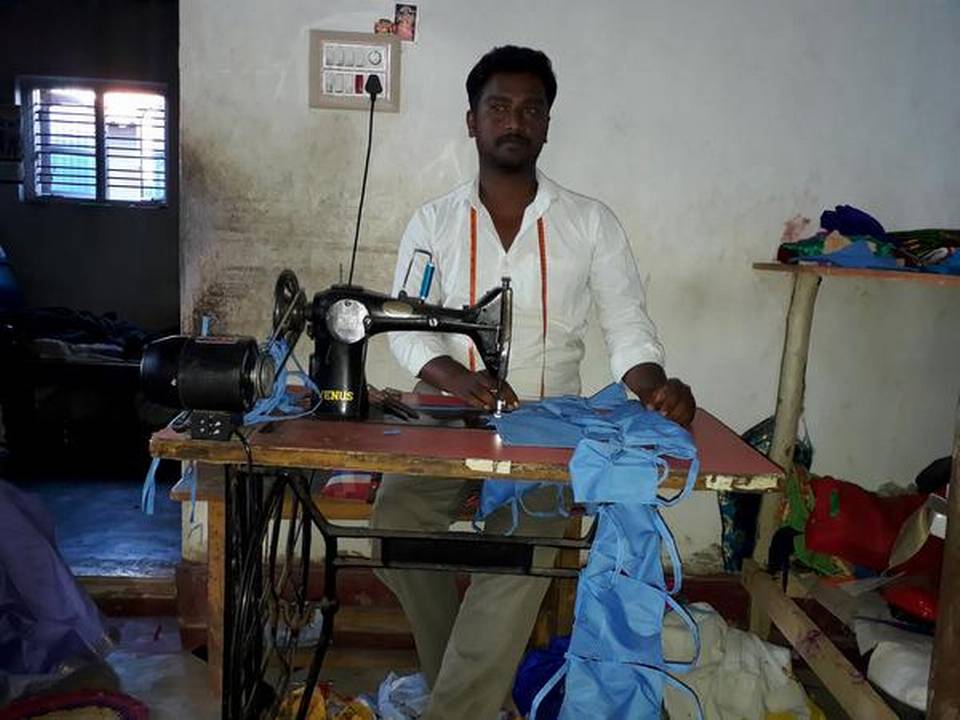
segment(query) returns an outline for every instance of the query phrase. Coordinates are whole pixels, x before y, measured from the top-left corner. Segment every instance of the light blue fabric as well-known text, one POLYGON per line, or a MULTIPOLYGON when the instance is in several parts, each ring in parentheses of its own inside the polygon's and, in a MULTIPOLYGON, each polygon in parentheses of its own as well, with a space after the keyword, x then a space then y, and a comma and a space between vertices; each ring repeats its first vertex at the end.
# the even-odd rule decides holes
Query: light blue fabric
POLYGON ((895 258, 875 255, 867 241, 863 240, 858 240, 835 252, 801 258, 802 260, 841 267, 897 270, 901 269, 895 258))
POLYGON ((298 402, 299 398, 289 389, 289 381, 293 378, 298 378, 306 388, 319 395, 316 385, 310 377, 303 369, 295 355, 290 351, 289 356, 297 369, 293 371, 288 371, 285 364, 280 366, 284 359, 288 357, 288 349, 286 343, 280 338, 262 349, 273 357, 277 370, 273 390, 271 395, 258 401, 255 405, 244 417, 244 425, 248 425, 294 419, 311 415, 317 407, 304 411, 298 402))
POLYGON ((954 251, 949 257, 938 263, 924 266, 922 271, 944 274, 960 274, 960 251, 954 251))
POLYGON ((506 445, 575 448, 585 433, 585 429, 592 428, 599 433, 603 424, 595 421, 595 414, 625 412, 624 403, 630 402, 630 407, 643 407, 638 401, 627 401, 626 394, 621 384, 611 384, 591 397, 563 396, 548 398, 535 403, 524 404, 512 412, 489 418, 506 445))
MULTIPOLYGON (((141 498, 141 510, 144 514, 153 515, 155 508, 156 482, 156 475, 162 458, 157 457, 152 459, 142 487, 141 498)), ((185 461, 183 465, 183 472, 180 479, 189 488, 191 501, 190 522, 194 522, 195 516, 197 485, 197 472, 196 461, 185 461)))
POLYGON ((483 482, 480 499, 473 523, 475 529, 479 529, 477 524, 502 507, 510 507, 512 519, 511 525, 504 534, 511 535, 518 525, 520 511, 534 517, 555 517, 559 515, 565 517, 569 515, 564 496, 564 485, 557 483, 518 482, 505 480, 488 479, 483 482), (545 486, 556 490, 556 506, 550 512, 529 510, 524 501, 524 496, 528 493, 545 486))
MULTIPOLYGON (((514 412, 490 419, 505 444, 563 448, 575 448, 590 427, 589 414, 595 412, 605 412, 622 404, 627 398, 621 385, 613 384, 588 399, 577 396, 559 396, 524 405, 514 412)), ((484 481, 474 525, 502 507, 511 507, 512 523, 506 534, 511 534, 516 528, 521 510, 533 516, 568 516, 562 485, 555 483, 537 483, 490 479, 484 481), (522 500, 527 493, 549 486, 557 488, 557 503, 554 513, 537 513, 529 511, 522 500)), ((595 427, 593 432, 602 432, 595 427)))
MULTIPOLYGON (((603 502, 653 502, 660 483, 668 473, 667 457, 690 462, 688 481, 683 491, 669 500, 658 498, 661 504, 672 504, 681 500, 689 493, 699 468, 696 449, 688 432, 678 425, 647 409, 639 401, 629 400, 622 385, 615 382, 589 398, 562 396, 522 406, 514 412, 490 419, 505 444, 547 447, 577 447, 570 464, 576 502, 588 504, 598 502, 598 484, 604 487, 603 502)), ((513 524, 508 534, 515 529, 525 494, 553 483, 531 483, 489 479, 483 485, 476 520, 482 520, 501 507, 511 506, 513 524)), ((557 514, 566 514, 561 494, 558 490, 557 514)))
POLYGON ((537 709, 543 700, 560 680, 565 677, 567 694, 576 689, 575 697, 566 696, 559 718, 588 718, 599 720, 617 720, 623 719, 658 720, 663 717, 659 709, 662 699, 664 685, 668 684, 685 693, 691 700, 696 708, 698 718, 702 720, 703 716, 697 696, 691 688, 659 668, 654 666, 580 659, 568 654, 565 667, 547 682, 534 699, 528 720, 537 720, 537 709))
MULTIPOLYGON (((538 705, 561 677, 566 676, 565 694, 559 720, 602 719, 660 720, 664 682, 686 688, 667 673, 688 671, 699 653, 699 637, 695 623, 671 596, 681 588, 682 573, 675 543, 657 508, 677 503, 691 492, 700 465, 692 436, 682 428, 626 396, 623 386, 615 383, 589 399, 574 397, 551 398, 493 420, 505 443, 567 447, 574 438, 576 448, 569 465, 575 501, 597 516, 597 531, 586 567, 580 572, 574 626, 565 664, 538 694, 531 709, 530 720, 535 720, 538 705), (693 637, 694 658, 667 661, 662 654, 662 620, 667 609, 674 609, 686 623, 693 637), (660 487, 669 474, 668 460, 688 462, 685 486, 671 497, 661 495, 660 487), (660 559, 663 547, 671 557, 674 581, 668 589, 660 559)), ((497 490, 506 496, 503 482, 498 480, 497 490)))
POLYGON ((141 498, 141 510, 144 514, 153 515, 154 511, 156 488, 156 473, 158 469, 161 458, 155 456, 151 461, 142 487, 141 498))

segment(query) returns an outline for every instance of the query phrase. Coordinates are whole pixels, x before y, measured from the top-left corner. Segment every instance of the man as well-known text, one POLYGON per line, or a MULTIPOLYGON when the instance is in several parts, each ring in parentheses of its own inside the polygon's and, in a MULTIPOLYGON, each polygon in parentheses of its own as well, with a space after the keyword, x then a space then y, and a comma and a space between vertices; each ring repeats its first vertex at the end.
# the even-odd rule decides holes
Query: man
MULTIPOLYGON (((423 207, 412 217, 401 242, 393 292, 398 292, 414 250, 429 250, 438 269, 429 301, 457 307, 471 302, 505 276, 511 277, 514 290, 513 337, 509 381, 504 390, 508 408, 516 407, 518 399, 580 393, 580 368, 590 305, 596 305, 613 373, 651 408, 686 426, 692 420, 696 403, 687 385, 664 374, 662 348, 645 309, 643 289, 627 238, 613 213, 600 202, 566 190, 537 171, 536 162, 547 139, 551 108, 558 89, 549 59, 539 51, 507 45, 490 51, 471 71, 466 82, 470 108, 466 117, 469 136, 475 139, 479 160, 479 177, 423 207)), ((422 669, 433 691, 425 720, 494 720, 506 698, 548 584, 547 579, 475 574, 460 605, 452 574, 422 571, 381 571, 380 575, 398 597, 412 625, 422 669)), ((398 360, 422 381, 483 408, 493 409, 495 385, 464 336, 426 333, 392 333, 389 344, 398 360)), ((478 482, 387 476, 381 487, 371 522, 381 528, 443 531, 449 528, 478 482)), ((523 516, 515 533, 555 537, 563 534, 565 519, 523 516)), ((529 493, 524 502, 533 511, 549 510, 555 502, 552 491, 529 493)), ((485 533, 503 533, 511 524, 505 509, 486 520, 485 533)), ((551 552, 537 553, 537 564, 552 563, 551 552)))

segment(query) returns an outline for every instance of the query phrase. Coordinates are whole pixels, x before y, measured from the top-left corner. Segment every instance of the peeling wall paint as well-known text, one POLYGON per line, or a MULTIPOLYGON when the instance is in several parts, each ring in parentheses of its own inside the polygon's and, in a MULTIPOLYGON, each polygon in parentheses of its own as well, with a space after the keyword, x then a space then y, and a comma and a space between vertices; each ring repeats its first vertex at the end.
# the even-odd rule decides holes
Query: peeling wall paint
MULTIPOLYGON (((785 221, 799 213, 816 219, 824 208, 847 202, 873 213, 890 229, 960 226, 960 78, 952 49, 960 32, 960 7, 951 3, 893 4, 815 1, 789 4, 744 0, 687 3, 614 1, 585 4, 538 0, 508 6, 492 0, 425 0, 418 44, 403 46, 402 112, 378 115, 356 278, 369 287, 388 288, 399 236, 414 208, 474 173, 474 152, 464 131, 464 77, 474 61, 493 45, 514 42, 541 47, 553 58, 560 87, 541 167, 559 183, 604 199, 618 214, 632 241, 648 290, 649 307, 664 336, 670 372, 689 380, 702 404, 740 432, 773 412, 789 283, 786 277, 757 274, 749 264, 772 258, 785 221)), ((201 311, 216 315, 218 332, 265 334, 277 271, 291 266, 311 293, 337 280, 353 239, 366 129, 364 113, 307 108, 307 53, 309 29, 366 31, 385 10, 381 2, 295 0, 268 7, 252 0, 183 0, 181 7, 182 129, 182 323, 193 328, 201 311)), ((930 459, 948 453, 959 383, 958 291, 886 282, 827 280, 821 290, 813 329, 807 399, 807 423, 816 449, 815 469, 875 487, 889 479, 905 485, 930 459)), ((687 549, 709 551, 721 527, 710 492, 674 512, 674 523, 698 528, 687 549)), ((371 381, 402 387, 411 385, 377 337, 369 352, 371 381)), ((609 382, 600 336, 593 330, 583 371, 586 391, 609 382)))

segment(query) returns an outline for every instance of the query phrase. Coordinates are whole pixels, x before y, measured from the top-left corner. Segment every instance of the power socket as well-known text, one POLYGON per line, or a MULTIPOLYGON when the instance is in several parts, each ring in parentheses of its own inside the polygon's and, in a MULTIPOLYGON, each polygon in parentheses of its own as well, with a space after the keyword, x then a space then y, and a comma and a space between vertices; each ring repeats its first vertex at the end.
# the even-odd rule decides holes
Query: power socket
POLYGON ((395 35, 310 30, 309 82, 309 107, 318 108, 369 110, 369 98, 364 89, 368 77, 373 74, 379 77, 384 92, 377 97, 375 109, 390 112, 398 112, 400 99, 400 68, 401 42, 395 35))

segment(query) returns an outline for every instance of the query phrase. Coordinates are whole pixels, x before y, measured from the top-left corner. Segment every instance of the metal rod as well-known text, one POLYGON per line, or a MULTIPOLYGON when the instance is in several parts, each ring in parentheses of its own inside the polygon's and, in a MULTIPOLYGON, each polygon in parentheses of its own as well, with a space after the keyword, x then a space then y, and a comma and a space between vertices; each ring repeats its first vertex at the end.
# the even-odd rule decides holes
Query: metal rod
POLYGON ((506 566, 483 567, 462 563, 430 563, 408 562, 393 562, 387 565, 378 560, 362 558, 340 558, 335 560, 336 566, 344 568, 385 568, 407 570, 419 570, 465 572, 476 572, 509 575, 518 575, 542 577, 573 578, 579 577, 580 573, 579 569, 565 568, 532 567, 528 570, 522 568, 506 566))
POLYGON ((233 711, 237 703, 235 696, 236 691, 234 639, 234 619, 237 602, 236 595, 237 565, 239 558, 239 543, 237 537, 240 523, 237 508, 237 473, 233 466, 225 465, 225 512, 226 522, 225 535, 226 551, 224 577, 225 586, 224 591, 223 643, 221 714, 222 720, 230 720, 238 715, 233 711))
MULTIPOLYGON (((444 532, 428 533, 406 530, 390 530, 366 527, 345 526, 332 524, 324 519, 328 533, 340 538, 440 540, 455 542, 484 544, 491 542, 491 536, 475 532, 444 532)), ((590 534, 578 539, 572 539, 560 537, 516 536, 496 536, 495 543, 523 546, 533 545, 566 549, 589 549, 592 541, 590 534)), ((317 522, 316 515, 313 520, 317 522)))
MULTIPOLYGON (((324 581, 323 598, 321 602, 321 630, 318 644, 311 662, 297 715, 297 720, 305 720, 310 703, 328 647, 332 639, 334 617, 339 607, 336 589, 338 544, 336 537, 328 535, 322 528, 321 533, 324 543, 324 581)), ((299 484, 294 484, 293 489, 305 506, 305 510, 314 512, 309 483, 305 489, 299 484)), ((311 531, 309 523, 305 523, 307 532, 311 531)))

